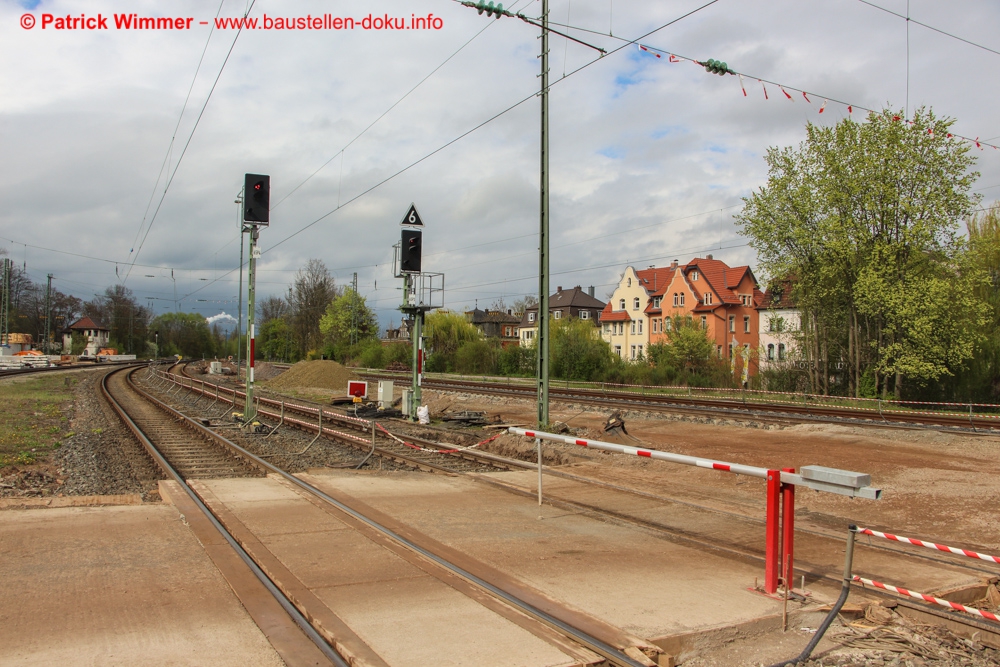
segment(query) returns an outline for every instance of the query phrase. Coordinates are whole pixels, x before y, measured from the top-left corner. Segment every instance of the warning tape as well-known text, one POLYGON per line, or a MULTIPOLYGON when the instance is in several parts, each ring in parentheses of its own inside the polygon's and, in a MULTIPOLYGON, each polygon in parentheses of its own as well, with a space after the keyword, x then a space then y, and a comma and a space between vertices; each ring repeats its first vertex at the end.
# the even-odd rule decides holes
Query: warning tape
POLYGON ((957 548, 949 546, 881 532, 865 528, 858 528, 857 533, 873 536, 893 541, 901 542, 938 550, 964 556, 988 561, 996 563, 1000 563, 1000 557, 984 554, 969 550, 957 548))
POLYGON ((444 450, 425 448, 405 441, 401 439, 387 430, 380 424, 376 423, 377 428, 400 444, 419 451, 442 454, 447 454, 460 452, 479 447, 492 441, 503 435, 503 431, 485 440, 468 447, 462 447, 444 450))
POLYGON ((1000 617, 990 612, 969 607, 953 602, 932 596, 907 590, 907 589, 890 585, 884 583, 862 578, 855 575, 853 580, 869 586, 889 591, 912 598, 925 601, 945 607, 979 616, 993 621, 1000 622, 1000 617))

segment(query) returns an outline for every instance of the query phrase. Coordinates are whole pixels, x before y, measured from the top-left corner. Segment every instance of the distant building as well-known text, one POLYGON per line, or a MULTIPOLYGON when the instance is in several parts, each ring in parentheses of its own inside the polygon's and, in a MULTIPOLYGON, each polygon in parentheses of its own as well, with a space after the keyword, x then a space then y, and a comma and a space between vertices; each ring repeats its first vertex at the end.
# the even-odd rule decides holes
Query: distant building
POLYGON ((72 348, 72 333, 78 333, 83 335, 87 342, 86 346, 82 354, 88 356, 96 356, 100 349, 108 346, 110 338, 110 330, 95 322, 90 317, 83 317, 72 324, 63 331, 63 350, 68 353, 72 348))
MULTIPOLYGON (((557 287, 557 292, 549 297, 549 314, 551 319, 575 318, 591 322, 597 327, 600 314, 605 307, 604 303, 594 297, 594 287, 589 287, 586 292, 579 285, 569 290, 563 290, 562 286, 557 287)), ((526 309, 521 319, 518 329, 518 335, 521 346, 528 346, 533 344, 537 335, 538 321, 538 305, 526 309)))
POLYGON ((15 354, 19 352, 32 349, 32 338, 31 334, 19 333, 11 333, 8 335, 0 334, 0 356, 7 356, 15 354))
POLYGON ((519 344, 519 328, 522 318, 514 313, 509 309, 505 311, 497 310, 483 310, 476 308, 471 311, 465 312, 466 319, 480 330, 485 338, 496 338, 500 340, 502 348, 519 344))
POLYGON ((407 319, 403 319, 399 327, 395 328, 388 328, 382 341, 409 341, 411 334, 410 334, 412 323, 407 319))
POLYGON ((650 268, 637 271, 631 266, 626 268, 609 302, 605 307, 600 317, 603 337, 618 356, 632 360, 644 358, 650 342, 651 328, 649 318, 660 315, 660 297, 654 298, 654 294, 662 294, 663 288, 671 282, 676 269, 675 265, 668 268, 650 268))

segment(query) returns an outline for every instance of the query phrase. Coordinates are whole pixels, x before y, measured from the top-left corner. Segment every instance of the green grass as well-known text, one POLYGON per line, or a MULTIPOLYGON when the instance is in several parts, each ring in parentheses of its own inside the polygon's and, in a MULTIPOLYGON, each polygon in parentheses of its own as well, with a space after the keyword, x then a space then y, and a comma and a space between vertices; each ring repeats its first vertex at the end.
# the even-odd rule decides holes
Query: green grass
POLYGON ((79 380, 75 377, 55 375, 45 375, 24 380, 9 381, 0 383, 0 405, 4 406, 0 419, 0 467, 12 465, 29 465, 47 456, 49 452, 60 446, 62 440, 72 434, 69 430, 69 420, 63 410, 73 401, 73 389, 79 380))

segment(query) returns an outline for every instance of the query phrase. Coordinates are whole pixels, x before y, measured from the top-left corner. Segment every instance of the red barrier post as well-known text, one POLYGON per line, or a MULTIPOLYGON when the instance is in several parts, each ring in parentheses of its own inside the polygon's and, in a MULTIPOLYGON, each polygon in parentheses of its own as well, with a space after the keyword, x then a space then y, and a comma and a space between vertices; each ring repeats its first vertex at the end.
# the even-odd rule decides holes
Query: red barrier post
MULTIPOLYGON (((782 565, 781 574, 788 590, 793 589, 794 524, 794 512, 795 484, 781 484, 782 506, 782 565)), ((782 472, 794 473, 796 468, 783 468, 782 472)))
POLYGON ((778 580, 781 572, 780 563, 780 503, 781 491, 780 472, 776 470, 768 470, 766 480, 765 574, 764 583, 765 592, 769 594, 776 594, 778 587, 778 580))

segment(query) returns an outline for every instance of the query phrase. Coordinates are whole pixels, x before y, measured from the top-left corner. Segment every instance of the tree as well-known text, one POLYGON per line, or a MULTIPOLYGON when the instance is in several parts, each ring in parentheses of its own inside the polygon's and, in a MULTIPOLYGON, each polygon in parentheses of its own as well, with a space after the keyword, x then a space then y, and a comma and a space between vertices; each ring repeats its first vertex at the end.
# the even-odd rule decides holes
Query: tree
POLYGON ((258 349, 263 358, 269 361, 277 361, 286 362, 295 360, 296 350, 291 328, 284 318, 277 317, 266 320, 260 328, 258 349))
POLYGON ((257 304, 259 311, 259 320, 262 324, 274 319, 286 317, 289 313, 289 306, 287 302, 279 296, 272 295, 264 299, 257 304))
POLYGON ((296 342, 300 358, 305 358, 310 351, 320 349, 322 338, 319 323, 328 305, 337 295, 334 280, 324 263, 317 259, 310 259, 304 268, 298 271, 288 293, 289 319, 296 342))
POLYGON ((512 308, 513 312, 517 314, 523 314, 527 309, 538 305, 538 300, 536 296, 532 295, 527 295, 514 301, 512 308))
POLYGON ((601 381, 617 360, 609 344, 600 337, 599 330, 591 321, 574 318, 566 318, 552 321, 551 332, 551 354, 550 371, 553 377, 589 381, 601 381))
POLYGON ((156 317, 152 322, 149 328, 157 331, 160 348, 160 356, 179 354, 185 357, 210 357, 215 355, 215 341, 212 336, 205 318, 195 313, 186 313, 170 312, 156 317))
POLYGON ((455 355, 458 349, 463 343, 480 340, 481 332, 462 315, 454 312, 440 310, 428 314, 425 319, 425 324, 423 332, 427 339, 428 360, 429 370, 438 371, 453 371, 456 365, 455 355))
POLYGON ((920 108, 909 123, 902 112, 871 113, 863 124, 847 118, 831 128, 807 124, 807 139, 797 148, 770 148, 765 159, 769 167, 768 184, 745 199, 745 209, 735 217, 758 254, 763 271, 775 278, 795 277, 794 299, 802 310, 801 352, 810 365, 812 390, 830 393, 830 378, 846 377, 846 392, 860 396, 863 378, 871 378, 874 391, 888 392, 890 385, 898 399, 906 377, 920 384, 955 372, 972 354, 983 314, 982 305, 972 295, 984 276, 969 259, 966 245, 956 232, 959 221, 970 213, 977 199, 969 191, 978 174, 969 170, 974 161, 967 143, 948 136, 953 120, 936 118, 931 111, 920 108))
POLYGON ((319 323, 319 327, 327 343, 336 346, 353 345, 366 340, 378 338, 379 330, 378 318, 374 311, 367 306, 366 299, 352 289, 347 287, 340 296, 331 301, 319 323))
POLYGON ((149 309, 139 304, 130 289, 119 283, 105 289, 104 293, 83 304, 83 313, 110 330, 111 345, 126 353, 144 352, 149 323, 152 315, 149 309))
POLYGON ((702 374, 712 366, 712 355, 715 350, 715 343, 708 338, 706 331, 689 316, 678 315, 669 320, 670 325, 666 332, 667 343, 653 343, 647 349, 650 361, 657 367, 672 369, 689 378, 694 375, 702 374))

